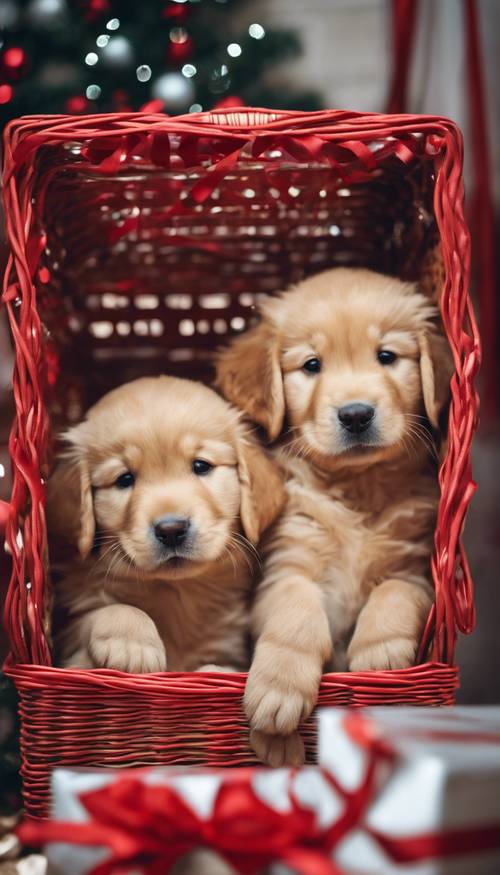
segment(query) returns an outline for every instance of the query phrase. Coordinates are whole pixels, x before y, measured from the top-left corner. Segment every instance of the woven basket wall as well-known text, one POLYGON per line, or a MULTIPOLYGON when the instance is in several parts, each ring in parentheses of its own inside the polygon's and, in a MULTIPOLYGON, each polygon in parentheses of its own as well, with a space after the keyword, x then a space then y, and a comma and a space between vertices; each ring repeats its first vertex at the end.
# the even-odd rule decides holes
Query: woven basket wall
MULTIPOLYGON (((4 194, 10 254, 3 290, 16 352, 14 382, 17 413, 10 444, 15 479, 6 536, 13 558, 13 574, 5 607, 12 652, 8 668, 21 694, 23 772, 27 810, 38 817, 48 812, 50 770, 57 765, 115 765, 194 763, 225 766, 254 762, 241 705, 244 675, 171 674, 136 676, 105 670, 81 671, 52 668, 50 652, 50 591, 44 511, 44 485, 52 450, 51 434, 65 423, 78 420, 86 407, 114 385, 140 375, 166 372, 210 380, 212 350, 251 323, 257 295, 274 293, 292 282, 332 265, 362 265, 418 281, 439 302, 455 360, 447 455, 440 471, 441 496, 433 562, 436 600, 421 644, 418 667, 402 671, 324 676, 320 697, 321 704, 451 704, 458 680, 453 654, 457 629, 470 632, 474 617, 471 579, 459 539, 471 494, 470 446, 478 412, 473 382, 479 365, 479 340, 468 295, 469 239, 462 212, 462 138, 451 121, 430 117, 367 115, 343 112, 300 114, 247 110, 173 118, 136 114, 78 117, 30 117, 10 124, 5 135, 4 194)), ((314 721, 303 726, 310 759, 314 757, 314 721)))

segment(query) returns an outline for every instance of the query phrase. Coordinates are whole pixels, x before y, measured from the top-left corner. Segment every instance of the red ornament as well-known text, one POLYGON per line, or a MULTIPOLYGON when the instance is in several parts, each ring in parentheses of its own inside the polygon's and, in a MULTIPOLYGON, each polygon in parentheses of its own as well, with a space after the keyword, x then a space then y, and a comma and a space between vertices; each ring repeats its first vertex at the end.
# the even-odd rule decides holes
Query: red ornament
POLYGON ((179 24, 184 22, 187 20, 189 13, 189 8, 188 3, 170 3, 162 10, 162 17, 179 24))
POLYGON ((83 114, 89 109, 90 103, 83 95, 76 95, 68 99, 66 103, 66 109, 68 113, 73 114, 83 114))
POLYGON ((13 90, 11 86, 6 84, 2 84, 4 85, 0 85, 0 105, 8 104, 12 98, 13 94, 13 90))
POLYGON ((214 105, 214 109, 227 109, 241 107, 245 105, 242 99, 236 96, 230 96, 228 95, 220 100, 214 105))
POLYGON ((126 112, 131 111, 130 100, 130 96, 126 90, 122 89, 118 89, 113 92, 112 96, 113 106, 114 110, 118 112, 126 112))
POLYGON ((191 58, 194 52, 195 48, 194 40, 190 36, 186 36, 186 38, 181 41, 171 41, 167 49, 167 61, 171 63, 185 63, 191 58))
POLYGON ((90 23, 97 21, 101 16, 110 11, 110 5, 109 0, 84 0, 83 4, 84 8, 84 15, 86 20, 90 23))
POLYGON ((23 76, 29 65, 28 57, 25 51, 19 47, 9 47, 3 54, 1 61, 2 70, 9 79, 17 79, 23 76))

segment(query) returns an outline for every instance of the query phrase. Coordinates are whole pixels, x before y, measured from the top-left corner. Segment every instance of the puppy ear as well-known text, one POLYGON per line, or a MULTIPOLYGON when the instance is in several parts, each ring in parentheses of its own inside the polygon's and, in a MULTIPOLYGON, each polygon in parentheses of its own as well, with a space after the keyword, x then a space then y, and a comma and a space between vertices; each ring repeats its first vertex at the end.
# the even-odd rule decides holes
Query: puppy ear
POLYGON ((238 469, 241 488, 241 496, 240 515, 243 529, 247 537, 253 544, 257 544, 261 535, 277 517, 285 504, 287 496, 284 483, 284 477, 278 465, 258 446, 246 437, 242 437, 238 443, 238 469))
POLYGON ((237 339, 227 348, 219 353, 216 360, 216 385, 228 400, 246 413, 252 420, 265 428, 271 440, 275 439, 282 430, 285 412, 284 391, 279 356, 279 346, 276 328, 264 321, 237 339))
POLYGON ((58 460, 56 467, 47 484, 46 514, 49 536, 62 540, 77 547, 82 559, 86 559, 92 548, 95 532, 95 524, 90 476, 87 461, 81 447, 78 426, 63 437, 72 444, 71 449, 58 460))
POLYGON ((446 337, 434 331, 419 333, 420 361, 420 368, 423 398, 426 414, 432 426, 437 429, 439 425, 440 414, 448 401, 450 394, 450 382, 453 371, 453 363, 451 351, 446 337))

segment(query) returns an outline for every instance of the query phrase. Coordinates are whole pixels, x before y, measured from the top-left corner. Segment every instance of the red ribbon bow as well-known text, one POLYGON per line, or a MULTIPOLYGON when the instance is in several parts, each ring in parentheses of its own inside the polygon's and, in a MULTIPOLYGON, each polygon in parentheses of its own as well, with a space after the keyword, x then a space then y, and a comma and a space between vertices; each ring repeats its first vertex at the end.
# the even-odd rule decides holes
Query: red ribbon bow
POLYGON ((180 857, 200 846, 209 847, 220 854, 243 875, 252 875, 278 859, 304 875, 341 875, 329 855, 328 833, 319 829, 314 812, 299 805, 292 795, 289 812, 276 811, 256 796, 251 783, 253 770, 241 769, 235 778, 229 777, 220 787, 216 795, 212 815, 206 819, 200 817, 171 785, 147 784, 135 777, 122 778, 103 788, 82 794, 79 798, 92 819, 87 823, 71 823, 26 821, 19 830, 20 839, 29 845, 58 841, 78 845, 102 846, 109 850, 109 856, 93 868, 91 875, 122 875, 138 868, 151 875, 165 875, 180 857))
POLYGON ((215 797, 211 814, 206 818, 200 817, 184 800, 174 785, 147 783, 130 773, 97 790, 80 795, 79 800, 89 814, 90 821, 82 823, 24 821, 19 831, 21 841, 31 846, 57 841, 78 845, 103 846, 109 850, 109 857, 94 868, 89 875, 124 875, 137 867, 151 875, 165 875, 179 858, 200 846, 210 847, 228 861, 241 875, 253 875, 277 859, 301 875, 342 875, 332 858, 332 850, 364 815, 375 792, 380 761, 392 760, 393 754, 378 737, 368 731, 361 715, 347 714, 343 724, 354 741, 362 745, 369 754, 364 776, 355 791, 346 791, 328 771, 321 774, 344 804, 341 816, 328 828, 320 827, 315 811, 300 802, 293 791, 297 770, 288 770, 289 811, 276 811, 258 796, 253 787, 256 770, 248 768, 226 773, 215 797))

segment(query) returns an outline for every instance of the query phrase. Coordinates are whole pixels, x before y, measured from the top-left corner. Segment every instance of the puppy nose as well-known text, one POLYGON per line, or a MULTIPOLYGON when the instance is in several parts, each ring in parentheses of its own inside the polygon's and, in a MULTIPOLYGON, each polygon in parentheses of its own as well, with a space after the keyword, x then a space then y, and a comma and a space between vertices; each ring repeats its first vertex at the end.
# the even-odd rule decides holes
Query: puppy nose
POLYGON ((373 407, 369 405, 361 403, 352 403, 341 407, 338 411, 338 417, 344 428, 351 433, 360 433, 367 430, 374 416, 375 411, 373 407))
POLYGON ((158 541, 169 548, 174 549, 182 545, 186 538, 191 523, 188 519, 175 516, 166 516, 156 521, 154 528, 155 535, 158 541))

